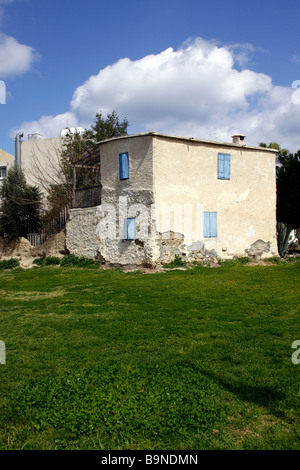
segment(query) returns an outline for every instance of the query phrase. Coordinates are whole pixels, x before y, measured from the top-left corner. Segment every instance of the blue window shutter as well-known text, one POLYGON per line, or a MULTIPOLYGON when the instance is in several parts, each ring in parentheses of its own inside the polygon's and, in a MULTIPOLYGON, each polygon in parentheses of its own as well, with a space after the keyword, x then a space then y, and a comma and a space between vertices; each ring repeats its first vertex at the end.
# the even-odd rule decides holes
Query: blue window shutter
POLYGON ((225 179, 229 180, 231 171, 230 166, 231 155, 229 154, 219 153, 218 156, 218 179, 225 179))
POLYGON ((135 218, 127 218, 126 221, 125 228, 126 232, 125 235, 125 239, 131 240, 135 240, 136 238, 136 222, 135 218))
POLYGON ((119 172, 120 180, 127 179, 129 178, 129 156, 128 152, 126 152, 119 155, 119 172))
POLYGON ((204 237, 207 238, 213 238, 217 237, 217 212, 204 212, 204 237))

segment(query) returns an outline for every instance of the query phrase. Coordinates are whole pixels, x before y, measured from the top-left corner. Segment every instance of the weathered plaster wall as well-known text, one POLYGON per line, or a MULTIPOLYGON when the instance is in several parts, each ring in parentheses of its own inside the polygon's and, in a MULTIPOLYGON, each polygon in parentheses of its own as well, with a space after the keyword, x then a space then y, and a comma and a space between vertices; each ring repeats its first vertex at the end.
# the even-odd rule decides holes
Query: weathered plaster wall
MULTIPOLYGON (((255 253, 255 247, 251 250, 251 246, 258 240, 265 244, 261 256, 277 255, 276 228, 276 195, 275 154, 261 149, 249 149, 238 146, 217 146, 213 144, 171 139, 156 136, 153 143, 154 163, 154 196, 156 204, 161 207, 173 204, 176 213, 182 214, 183 223, 175 224, 175 216, 168 226, 159 215, 156 219, 156 229, 162 239, 164 233, 169 231, 185 235, 180 246, 169 242, 164 244, 164 258, 174 258, 174 254, 180 252, 188 259, 205 256, 227 258, 235 256, 244 256, 255 253), (218 234, 217 238, 203 238, 203 211, 217 212, 217 224, 218 234), (217 176, 218 152, 231 154, 231 180, 220 180, 217 176), (197 212, 198 226, 195 221, 197 212), (169 250, 165 248, 169 245, 169 250)), ((159 244, 161 253, 162 240, 159 244)))
POLYGON ((153 172, 152 139, 150 135, 142 138, 127 138, 114 140, 101 144, 100 150, 101 160, 102 190, 102 203, 98 210, 98 228, 97 233, 99 240, 99 253, 103 261, 112 264, 140 264, 153 265, 152 246, 153 242, 148 234, 152 223, 150 208, 154 201, 153 196, 153 172), (129 152, 129 179, 119 180, 119 153, 129 152), (124 240, 124 220, 129 217, 136 217, 136 240, 124 240), (110 226, 111 232, 107 233, 110 226))
MULTIPOLYGON (((6 174, 11 166, 15 165, 14 164, 15 159, 14 156, 5 151, 1 149, 0 150, 0 167, 6 167, 6 174)), ((4 179, 0 177, 0 184, 1 186, 2 179, 4 179)))
POLYGON ((13 163, 14 165, 15 158, 14 156, 5 151, 1 149, 0 150, 0 166, 6 166, 10 167, 13 163))
POLYGON ((67 248, 75 255, 101 259, 105 264, 118 264, 151 265, 172 261, 177 254, 188 261, 247 256, 269 257, 277 254, 276 227, 276 196, 275 153, 259 148, 248 148, 235 145, 216 145, 212 143, 170 138, 166 136, 146 135, 113 139, 100 144, 102 183, 102 204, 98 208, 73 210, 67 226, 67 248), (203 211, 217 212, 217 226, 218 234, 216 238, 203 238, 203 211), (231 180, 219 180, 217 174, 218 152, 231 154, 231 180), (119 153, 129 152, 129 180, 119 180, 119 153), (136 217, 136 240, 124 240, 124 220, 129 217, 136 217))
POLYGON ((66 248, 72 254, 79 257, 84 257, 92 259, 96 259, 98 255, 99 239, 98 241, 96 232, 98 219, 97 214, 97 207, 92 208, 76 209, 71 209, 69 213, 69 220, 66 226, 66 248))
POLYGON ((32 185, 37 185, 41 190, 43 195, 46 196, 45 188, 50 184, 57 184, 63 182, 63 177, 60 170, 60 153, 62 149, 62 138, 49 138, 51 139, 31 140, 23 141, 21 144, 21 165, 28 183, 32 185))

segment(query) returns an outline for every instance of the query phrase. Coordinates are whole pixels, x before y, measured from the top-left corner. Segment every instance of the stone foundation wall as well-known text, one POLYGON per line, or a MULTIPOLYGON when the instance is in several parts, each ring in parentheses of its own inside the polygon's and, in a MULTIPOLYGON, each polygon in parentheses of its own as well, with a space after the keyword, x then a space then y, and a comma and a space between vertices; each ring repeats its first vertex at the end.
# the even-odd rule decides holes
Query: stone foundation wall
POLYGON ((66 226, 66 249, 72 254, 79 257, 83 257, 91 259, 95 259, 98 257, 99 241, 97 238, 96 230, 98 221, 97 212, 97 206, 92 208, 71 209, 69 213, 69 220, 66 226))

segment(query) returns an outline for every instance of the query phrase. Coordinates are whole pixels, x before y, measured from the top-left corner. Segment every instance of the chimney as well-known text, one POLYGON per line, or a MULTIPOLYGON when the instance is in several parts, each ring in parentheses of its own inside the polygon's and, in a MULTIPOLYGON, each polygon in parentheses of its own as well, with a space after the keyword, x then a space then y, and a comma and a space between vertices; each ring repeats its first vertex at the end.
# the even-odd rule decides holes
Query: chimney
POLYGON ((15 137, 15 165, 19 167, 21 167, 21 139, 23 136, 23 132, 19 132, 15 137))
POLYGON ((236 134, 232 136, 232 143, 238 145, 244 145, 244 140, 246 136, 242 134, 236 134))

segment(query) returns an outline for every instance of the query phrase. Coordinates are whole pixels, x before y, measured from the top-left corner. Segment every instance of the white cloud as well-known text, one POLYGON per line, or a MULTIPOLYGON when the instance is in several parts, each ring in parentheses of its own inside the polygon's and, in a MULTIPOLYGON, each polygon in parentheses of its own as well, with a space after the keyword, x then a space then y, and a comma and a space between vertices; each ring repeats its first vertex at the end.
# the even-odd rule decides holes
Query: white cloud
POLYGON ((48 138, 60 136, 60 132, 67 127, 77 127, 78 123, 77 118, 70 111, 56 116, 42 116, 39 121, 23 122, 21 126, 14 128, 10 130, 10 137, 14 138, 17 133, 22 131, 24 134, 24 138, 27 138, 27 134, 37 133, 41 134, 48 138))
POLYGON ((22 44, 18 42, 15 38, 8 36, 4 33, 0 33, 0 79, 13 76, 21 75, 27 72, 31 67, 34 62, 39 59, 39 56, 33 48, 27 45, 22 44))
POLYGON ((138 117, 140 125, 172 118, 177 114, 180 120, 188 119, 207 120, 230 111, 247 108, 247 96, 260 92, 267 91, 271 85, 271 79, 265 75, 259 74, 246 70, 239 72, 234 69, 233 57, 230 51, 207 41, 198 39, 175 52, 171 47, 157 55, 150 55, 136 61, 122 59, 100 71, 98 75, 90 77, 85 83, 76 89, 71 104, 72 110, 82 118, 86 118, 96 112, 100 107, 105 112, 115 108, 119 113, 128 115, 133 114, 134 120, 138 117))
MULTIPOLYGON (((135 132, 144 131, 157 131, 209 139, 229 141, 232 134, 238 131, 246 135, 248 144, 256 145, 261 141, 269 142, 275 140, 292 151, 300 147, 299 133, 300 106, 292 102, 292 93, 296 91, 286 87, 276 87, 268 75, 254 72, 248 68, 237 69, 236 64, 240 67, 248 62, 255 49, 251 44, 242 45, 222 46, 214 42, 198 38, 188 41, 178 50, 169 48, 156 55, 149 55, 135 61, 125 58, 101 70, 76 89, 72 98, 68 115, 70 120, 69 126, 85 126, 93 122, 96 112, 102 111, 104 115, 115 109, 121 119, 126 116, 130 123, 130 130, 135 132)), ((61 130, 61 120, 56 117, 46 116, 34 124, 44 135, 57 129, 57 136, 61 130)), ((30 128, 30 123, 26 123, 26 128, 30 128)))

